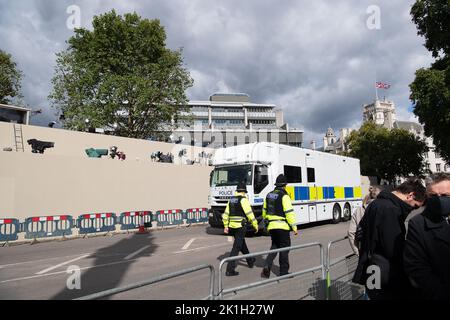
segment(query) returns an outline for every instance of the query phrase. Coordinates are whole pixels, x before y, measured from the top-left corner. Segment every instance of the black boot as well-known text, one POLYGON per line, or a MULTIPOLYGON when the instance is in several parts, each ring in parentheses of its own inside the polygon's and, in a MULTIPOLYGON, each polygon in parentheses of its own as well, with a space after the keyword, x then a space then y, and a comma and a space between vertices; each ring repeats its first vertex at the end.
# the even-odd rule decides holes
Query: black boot
POLYGON ((266 267, 264 267, 261 273, 261 277, 264 278, 269 278, 270 276, 270 269, 266 267))

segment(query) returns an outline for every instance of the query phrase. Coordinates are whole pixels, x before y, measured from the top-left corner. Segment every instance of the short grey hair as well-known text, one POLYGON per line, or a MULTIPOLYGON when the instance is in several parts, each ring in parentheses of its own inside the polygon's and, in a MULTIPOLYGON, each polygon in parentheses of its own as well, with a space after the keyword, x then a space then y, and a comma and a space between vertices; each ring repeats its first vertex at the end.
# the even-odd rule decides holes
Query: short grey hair
POLYGON ((450 181, 450 174, 440 172, 442 173, 436 173, 429 176, 425 179, 426 185, 427 189, 428 188, 433 185, 439 183, 443 181, 450 181))

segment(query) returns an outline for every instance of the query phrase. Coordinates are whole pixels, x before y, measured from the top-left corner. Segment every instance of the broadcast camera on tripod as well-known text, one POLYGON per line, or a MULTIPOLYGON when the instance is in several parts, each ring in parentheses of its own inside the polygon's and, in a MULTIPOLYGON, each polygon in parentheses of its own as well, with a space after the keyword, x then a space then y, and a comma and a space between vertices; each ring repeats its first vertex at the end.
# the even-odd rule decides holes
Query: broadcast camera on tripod
POLYGON ((45 150, 45 149, 54 147, 54 143, 52 142, 41 141, 36 139, 31 139, 27 140, 27 142, 32 148, 32 153, 38 153, 43 154, 45 150))

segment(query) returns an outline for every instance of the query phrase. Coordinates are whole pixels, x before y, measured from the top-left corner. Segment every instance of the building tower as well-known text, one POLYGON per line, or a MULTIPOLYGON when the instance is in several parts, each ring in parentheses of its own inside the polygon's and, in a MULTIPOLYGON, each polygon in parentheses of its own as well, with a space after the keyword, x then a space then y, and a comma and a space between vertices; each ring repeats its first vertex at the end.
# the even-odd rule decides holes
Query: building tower
POLYGON ((330 126, 327 130, 325 137, 323 139, 323 146, 324 150, 330 145, 335 143, 337 139, 332 128, 330 126))
POLYGON ((381 125, 389 129, 392 129, 396 120, 395 109, 395 104, 391 101, 385 99, 382 101, 377 99, 373 103, 369 104, 363 106, 363 121, 365 122, 370 121, 374 121, 377 125, 381 125))

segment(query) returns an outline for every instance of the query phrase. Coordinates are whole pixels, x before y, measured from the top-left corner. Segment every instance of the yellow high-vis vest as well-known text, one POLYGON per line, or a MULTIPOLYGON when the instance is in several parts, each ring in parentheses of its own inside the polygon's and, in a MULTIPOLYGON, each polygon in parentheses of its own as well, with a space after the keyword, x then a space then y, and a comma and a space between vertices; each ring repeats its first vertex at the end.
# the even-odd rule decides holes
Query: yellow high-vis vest
POLYGON ((298 231, 297 229, 294 210, 292 205, 291 200, 284 188, 277 188, 268 194, 264 202, 263 211, 263 218, 268 221, 267 230, 277 229, 298 231))
POLYGON ((236 192, 235 196, 231 198, 226 207, 224 214, 222 215, 223 223, 225 228, 231 228, 235 229, 243 227, 246 220, 250 221, 254 229, 258 229, 258 224, 253 213, 250 203, 244 192, 236 192))

